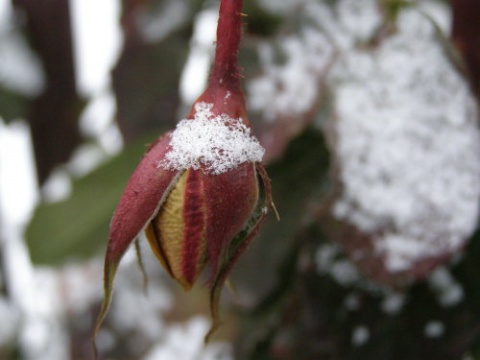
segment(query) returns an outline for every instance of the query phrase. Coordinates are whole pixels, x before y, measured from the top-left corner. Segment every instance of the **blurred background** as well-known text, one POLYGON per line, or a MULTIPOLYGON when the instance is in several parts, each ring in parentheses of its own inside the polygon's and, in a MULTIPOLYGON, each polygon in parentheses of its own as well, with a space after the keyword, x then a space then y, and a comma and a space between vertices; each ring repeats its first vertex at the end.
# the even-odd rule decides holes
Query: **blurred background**
MULTIPOLYGON (((265 160, 281 221, 272 215, 232 273, 234 292, 224 291, 222 302, 224 324, 209 345, 202 344, 209 327, 208 292, 199 285, 187 294, 169 279, 143 240, 140 246, 149 280, 146 288, 133 251, 126 253, 115 282, 114 301, 97 341, 101 359, 206 359, 380 359, 480 360, 480 235, 478 228, 480 189, 480 142, 478 102, 480 79, 480 3, 475 0, 245 0, 245 27, 240 56, 248 109, 255 134, 266 149, 265 160)), ((219 0, 0 0, 0 359, 93 359, 91 344, 92 328, 102 300, 103 258, 109 222, 125 183, 150 142, 184 118, 194 100, 204 89, 213 55, 219 0)))

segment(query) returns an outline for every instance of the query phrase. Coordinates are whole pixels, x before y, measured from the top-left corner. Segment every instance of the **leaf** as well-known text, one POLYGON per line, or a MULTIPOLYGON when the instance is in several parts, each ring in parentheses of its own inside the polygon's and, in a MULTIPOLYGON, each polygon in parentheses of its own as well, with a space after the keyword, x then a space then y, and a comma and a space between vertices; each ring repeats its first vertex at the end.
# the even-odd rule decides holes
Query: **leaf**
POLYGON ((27 112, 27 105, 28 99, 20 94, 13 91, 0 85, 0 114, 3 119, 7 122, 16 119, 25 117, 27 112))
POLYGON ((91 173, 84 177, 74 180, 72 195, 64 201, 50 204, 40 204, 37 208, 31 222, 26 230, 26 237, 32 261, 37 264, 43 264, 54 265, 62 263, 69 259, 82 259, 93 255, 106 245, 107 241, 109 222, 122 191, 131 173, 145 150, 146 141, 140 141, 129 146, 120 154, 91 173))

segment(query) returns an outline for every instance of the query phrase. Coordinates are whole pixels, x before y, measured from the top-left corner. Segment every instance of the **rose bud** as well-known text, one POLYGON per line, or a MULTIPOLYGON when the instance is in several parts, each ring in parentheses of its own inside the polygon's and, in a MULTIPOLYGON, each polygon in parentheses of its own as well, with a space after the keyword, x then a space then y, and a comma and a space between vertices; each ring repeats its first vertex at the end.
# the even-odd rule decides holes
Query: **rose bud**
POLYGON ((207 272, 213 323, 211 333, 218 324, 218 303, 221 289, 235 262, 247 247, 258 230, 269 208, 273 207, 268 176, 261 163, 264 150, 252 133, 245 109, 245 101, 239 82, 236 60, 241 31, 241 0, 226 0, 221 3, 217 37, 217 48, 214 67, 206 90, 195 102, 189 115, 177 125, 176 129, 160 137, 149 149, 128 182, 112 219, 105 259, 104 288, 105 296, 95 332, 99 329, 112 298, 112 284, 118 264, 128 247, 144 231, 154 253, 168 273, 186 290, 190 289, 202 273, 207 272))

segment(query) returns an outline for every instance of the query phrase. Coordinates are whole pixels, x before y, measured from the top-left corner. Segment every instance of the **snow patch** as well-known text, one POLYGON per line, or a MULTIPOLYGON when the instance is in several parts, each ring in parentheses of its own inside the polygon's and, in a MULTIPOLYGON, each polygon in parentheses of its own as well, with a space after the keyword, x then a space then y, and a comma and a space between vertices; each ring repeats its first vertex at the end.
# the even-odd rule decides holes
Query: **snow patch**
POLYGON ((19 328, 20 320, 21 316, 18 308, 14 305, 7 301, 2 297, 0 297, 0 317, 2 320, 2 325, 0 328, 0 347, 5 347, 14 340, 19 328))
POLYGON ((464 291, 462 286, 452 275, 446 268, 442 267, 435 270, 431 275, 428 280, 430 286, 436 294, 438 301, 442 306, 447 307, 451 307, 456 305, 460 303, 464 298, 464 291))
POLYGON ((356 346, 361 346, 365 344, 370 338, 370 330, 365 326, 358 326, 353 330, 352 337, 352 344, 356 346))
POLYGON ((136 19, 139 30, 144 40, 150 43, 157 43, 162 41, 174 31, 184 24, 188 20, 189 10, 185 1, 172 0, 162 2, 158 5, 141 7, 136 19))
POLYGON ((348 53, 336 65, 328 82, 335 88, 334 108, 338 120, 335 125, 338 138, 336 148, 344 192, 334 208, 336 218, 346 220, 375 238, 377 252, 384 257, 387 269, 392 272, 407 270, 415 263, 424 259, 443 255, 458 250, 475 229, 479 213, 480 183, 480 134, 477 125, 478 117, 477 106, 465 80, 459 75, 445 55, 432 23, 418 12, 412 9, 403 11, 398 22, 398 33, 385 40, 377 49, 367 51, 355 50, 348 53))
POLYGON ((335 47, 340 50, 349 50, 357 44, 368 42, 384 20, 377 1, 367 0, 339 0, 327 5, 328 2, 320 2, 315 0, 311 0, 306 4, 305 11, 306 18, 317 24, 324 34, 335 47))
POLYGON ((210 343, 206 345, 203 342, 203 336, 208 330, 209 322, 206 318, 198 316, 193 318, 182 324, 176 324, 170 325, 165 337, 166 341, 154 347, 144 358, 145 360, 168 359, 203 360, 210 360, 214 359, 223 360, 232 360, 231 347, 225 343, 210 343))
POLYGON ((361 277, 355 265, 347 259, 340 257, 341 252, 340 248, 334 244, 324 244, 318 248, 315 258, 317 269, 320 274, 328 274, 339 284, 345 287, 358 283, 361 277))
POLYGON ((189 55, 184 66, 180 80, 180 94, 184 104, 192 104, 200 95, 204 90, 207 84, 209 71, 214 57, 214 44, 216 36, 216 30, 218 18, 218 10, 209 8, 201 11, 195 15, 189 55))
POLYGON ((39 61, 35 54, 30 49, 27 44, 25 39, 17 32, 13 30, 4 32, 0 32, 0 64, 0 83, 2 86, 26 96, 31 97, 38 96, 44 88, 45 84, 45 78, 39 61))
POLYGON ((259 54, 263 75, 252 80, 247 83, 249 109, 261 114, 264 120, 268 122, 273 122, 278 118, 294 118, 304 114, 310 110, 321 95, 324 78, 335 58, 337 51, 350 48, 355 44, 368 41, 383 20, 376 1, 368 0, 342 0, 331 2, 312 0, 295 1, 295 8, 288 13, 294 12, 301 20, 301 28, 294 34, 285 36, 283 33, 276 43, 264 43, 259 46, 259 54))
POLYGON ((170 145, 171 149, 159 163, 159 167, 170 170, 201 169, 206 172, 217 175, 228 171, 245 162, 260 162, 263 157, 265 150, 251 133, 251 129, 243 123, 241 119, 233 119, 226 114, 214 115, 211 110, 214 104, 200 102, 195 105, 195 112, 194 119, 185 119, 179 122, 175 130, 171 135, 170 145))
POLYGON ((264 75, 252 80, 247 84, 249 107, 252 111, 261 112, 265 120, 271 122, 280 116, 294 116, 308 111, 318 96, 321 74, 324 74, 328 65, 331 61, 333 56, 333 47, 318 30, 311 28, 306 30, 299 36, 289 36, 282 39, 278 49, 266 44, 260 47, 259 52, 264 75), (287 59, 285 63, 280 65, 275 62, 279 50, 287 59))
POLYGON ((438 321, 430 321, 425 325, 424 332, 425 336, 431 338, 436 338, 440 337, 444 334, 445 330, 445 326, 442 322, 438 321))
POLYGON ((406 296, 404 294, 393 292, 389 293, 388 292, 382 302, 381 307, 383 311, 384 312, 390 315, 394 315, 399 313, 402 310, 406 300, 406 296))

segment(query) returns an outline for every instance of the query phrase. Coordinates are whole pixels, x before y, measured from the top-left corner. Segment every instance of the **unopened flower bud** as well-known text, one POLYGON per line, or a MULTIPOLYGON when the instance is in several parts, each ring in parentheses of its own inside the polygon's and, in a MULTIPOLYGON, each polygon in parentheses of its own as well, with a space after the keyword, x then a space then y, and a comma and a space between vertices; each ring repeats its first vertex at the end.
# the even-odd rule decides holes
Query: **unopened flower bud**
POLYGON ((242 104, 235 98, 242 95, 225 92, 220 105, 201 101, 208 98, 219 101, 207 93, 195 103, 189 118, 181 121, 176 128, 159 138, 149 149, 128 182, 112 220, 105 261, 105 301, 99 321, 103 318, 111 298, 113 280, 119 261, 131 243, 144 231, 154 253, 168 273, 186 290, 190 289, 207 267, 211 291, 212 313, 217 317, 217 305, 221 288, 234 263, 247 247, 260 225, 272 203, 268 176, 260 163, 264 150, 252 135, 247 119, 231 117, 228 113, 218 112, 218 108, 225 110, 225 105, 232 101, 230 108, 234 114, 244 114, 237 104, 242 104))
POLYGON ((236 60, 241 31, 241 0, 222 0, 217 38, 217 51, 214 68, 207 88, 194 104, 187 118, 179 122, 176 129, 160 137, 149 149, 128 182, 112 220, 106 254, 104 282, 105 298, 96 326, 97 332, 107 310, 112 296, 113 279, 120 260, 130 244, 144 231, 154 253, 168 273, 187 291, 193 286, 202 273, 207 273, 210 290, 211 313, 214 321, 210 334, 218 324, 218 303, 221 289, 235 262, 248 246, 258 230, 268 211, 273 206, 270 189, 270 182, 261 162, 264 150, 252 134, 245 108, 245 102, 238 79, 236 60))

